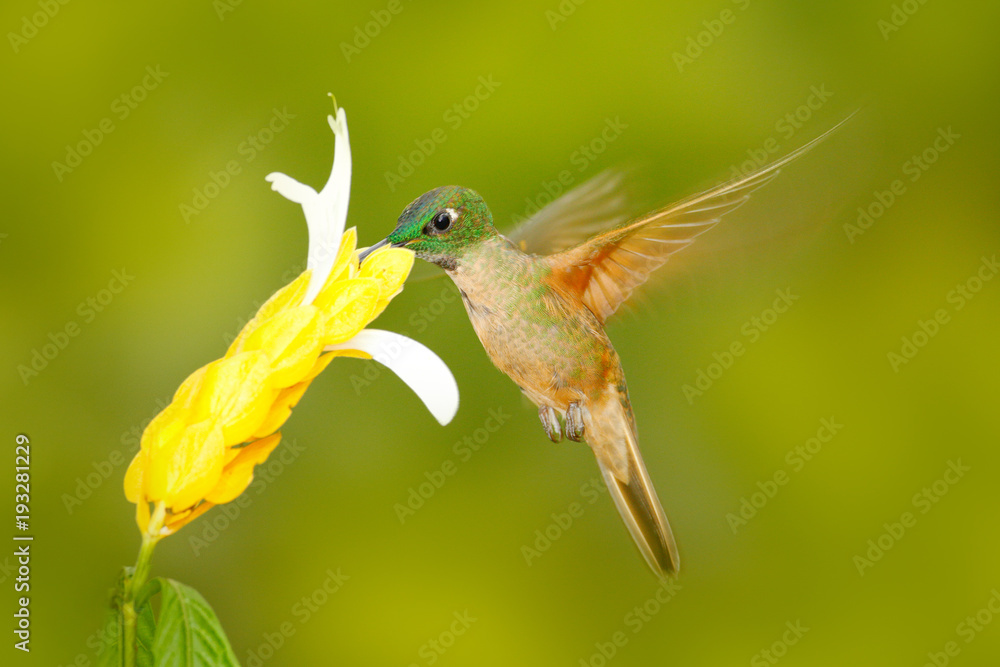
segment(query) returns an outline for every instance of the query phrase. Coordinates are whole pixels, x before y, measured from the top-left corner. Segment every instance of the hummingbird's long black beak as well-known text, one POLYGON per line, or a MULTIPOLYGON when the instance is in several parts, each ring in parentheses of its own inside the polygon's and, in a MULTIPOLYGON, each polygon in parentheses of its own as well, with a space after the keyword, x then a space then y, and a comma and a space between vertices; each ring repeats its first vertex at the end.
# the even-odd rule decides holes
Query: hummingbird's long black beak
POLYGON ((359 254, 359 264, 364 262, 367 257, 374 251, 387 245, 389 245, 388 239, 384 239, 366 249, 359 254))

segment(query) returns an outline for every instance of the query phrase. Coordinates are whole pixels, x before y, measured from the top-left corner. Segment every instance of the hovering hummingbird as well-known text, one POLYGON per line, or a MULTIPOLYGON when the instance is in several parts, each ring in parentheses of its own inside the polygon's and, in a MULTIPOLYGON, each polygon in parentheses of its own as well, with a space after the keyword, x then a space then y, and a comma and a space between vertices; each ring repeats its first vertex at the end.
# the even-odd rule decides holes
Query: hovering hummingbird
POLYGON ((679 557, 675 539, 639 452, 633 412, 620 359, 603 327, 606 321, 657 268, 749 198, 749 193, 773 179, 782 167, 804 154, 841 125, 760 170, 629 221, 622 214, 621 175, 609 172, 598 176, 551 203, 506 236, 496 230, 488 204, 475 191, 457 186, 443 186, 423 194, 404 209, 393 232, 361 254, 361 261, 377 248, 387 245, 410 248, 418 257, 442 268, 457 286, 474 329, 495 366, 511 378, 536 406, 544 431, 553 442, 568 439, 589 444, 617 508, 648 565, 659 577, 679 570, 679 557))

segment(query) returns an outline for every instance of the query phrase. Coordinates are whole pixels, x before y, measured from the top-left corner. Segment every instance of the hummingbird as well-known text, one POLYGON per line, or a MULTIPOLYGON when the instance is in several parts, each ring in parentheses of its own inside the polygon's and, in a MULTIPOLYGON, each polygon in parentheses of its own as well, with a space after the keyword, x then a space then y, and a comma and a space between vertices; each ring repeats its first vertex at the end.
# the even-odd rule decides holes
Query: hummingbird
POLYGON ((476 191, 458 186, 438 187, 418 197, 403 210, 392 233, 360 254, 361 261, 377 248, 387 246, 410 248, 417 257, 441 267, 457 287, 474 330, 493 364, 510 378, 536 406, 545 434, 555 443, 565 438, 590 445, 615 505, 647 565, 661 578, 678 571, 680 562, 676 541, 641 456, 633 411, 620 358, 606 332, 605 322, 655 270, 747 200, 751 192, 773 179, 785 165, 804 154, 842 125, 844 121, 809 143, 762 168, 663 208, 629 219, 621 189, 622 173, 605 172, 553 201, 506 236, 496 229, 489 206, 476 191))

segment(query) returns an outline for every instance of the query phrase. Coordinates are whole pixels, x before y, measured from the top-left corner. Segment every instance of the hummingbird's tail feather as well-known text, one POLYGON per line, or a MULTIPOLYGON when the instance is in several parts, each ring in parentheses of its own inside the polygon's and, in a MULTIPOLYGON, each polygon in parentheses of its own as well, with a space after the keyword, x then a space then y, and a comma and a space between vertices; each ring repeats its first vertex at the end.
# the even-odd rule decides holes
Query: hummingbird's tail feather
POLYGON ((625 443, 615 445, 609 448, 594 448, 602 475, 618 510, 634 541, 650 568, 660 577, 679 571, 679 554, 670 526, 645 467, 631 424, 625 427, 625 443), (616 451, 613 458, 607 456, 608 450, 616 451))

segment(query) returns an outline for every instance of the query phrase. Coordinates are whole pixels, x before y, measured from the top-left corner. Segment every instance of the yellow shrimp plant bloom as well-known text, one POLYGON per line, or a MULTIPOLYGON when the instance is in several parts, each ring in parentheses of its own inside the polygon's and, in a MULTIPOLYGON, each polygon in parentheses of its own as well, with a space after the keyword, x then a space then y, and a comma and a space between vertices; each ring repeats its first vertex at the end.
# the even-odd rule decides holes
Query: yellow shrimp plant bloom
POLYGON ((394 371, 417 393, 440 424, 449 423, 458 408, 458 391, 453 376, 441 360, 423 345, 393 332, 364 329, 400 291, 413 265, 413 252, 400 248, 379 249, 358 265, 355 229, 344 231, 351 178, 351 158, 346 116, 342 107, 328 120, 335 137, 335 159, 329 180, 320 193, 279 172, 266 177, 276 191, 302 206, 309 230, 309 255, 306 270, 267 301, 241 331, 224 356, 193 372, 180 386, 169 405, 145 428, 139 451, 128 468, 124 483, 127 499, 137 505, 137 522, 142 532, 153 540, 172 533, 215 505, 233 501, 251 484, 255 466, 264 462, 280 441, 280 429, 312 381, 338 356, 373 358, 394 371))

